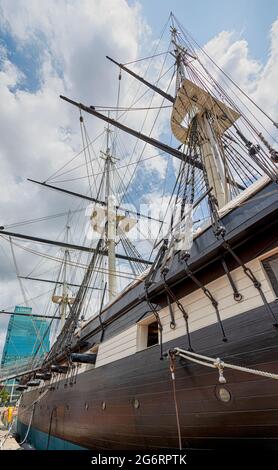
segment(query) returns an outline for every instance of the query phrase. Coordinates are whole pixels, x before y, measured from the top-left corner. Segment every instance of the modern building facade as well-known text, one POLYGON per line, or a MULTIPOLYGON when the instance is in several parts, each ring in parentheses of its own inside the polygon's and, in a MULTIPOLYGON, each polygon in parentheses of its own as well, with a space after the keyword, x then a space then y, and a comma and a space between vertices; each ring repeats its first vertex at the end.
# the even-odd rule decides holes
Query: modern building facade
MULTIPOLYGON (((21 362, 27 361, 35 356, 37 357, 42 356, 49 351, 50 344, 49 337, 49 323, 47 320, 40 318, 39 319, 33 316, 31 307, 16 306, 14 311, 15 315, 11 315, 7 330, 6 338, 1 361, 1 367, 8 367, 21 362)), ((19 395, 15 393, 16 381, 13 379, 6 382, 5 386, 9 391, 11 398, 11 402, 16 401, 19 395)))

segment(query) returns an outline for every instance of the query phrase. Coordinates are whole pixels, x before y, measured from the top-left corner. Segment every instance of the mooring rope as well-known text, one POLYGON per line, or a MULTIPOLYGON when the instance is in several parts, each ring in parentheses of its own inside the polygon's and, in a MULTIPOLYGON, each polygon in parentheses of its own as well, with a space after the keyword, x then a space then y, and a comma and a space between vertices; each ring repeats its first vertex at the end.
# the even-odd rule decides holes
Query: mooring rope
POLYGON ((22 441, 18 443, 20 446, 24 444, 26 441, 30 431, 31 426, 33 419, 35 409, 36 401, 33 405, 33 407, 29 422, 26 434, 25 435, 25 436, 22 441))
POLYGON ((32 403, 23 411, 23 413, 29 409, 31 406, 32 408, 32 410, 28 426, 27 431, 23 440, 17 444, 21 445, 25 443, 29 434, 35 410, 35 405, 46 395, 49 390, 50 389, 48 389, 44 391, 40 397, 39 397, 32 403))

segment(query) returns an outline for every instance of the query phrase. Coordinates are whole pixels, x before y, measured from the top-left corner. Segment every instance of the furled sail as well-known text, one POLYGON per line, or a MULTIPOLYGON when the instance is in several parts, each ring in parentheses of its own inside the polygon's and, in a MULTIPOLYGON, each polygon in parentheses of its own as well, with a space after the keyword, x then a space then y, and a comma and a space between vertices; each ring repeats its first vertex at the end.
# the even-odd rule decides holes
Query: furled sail
POLYGON ((209 185, 212 189, 213 194, 216 199, 219 208, 223 207, 230 199, 230 194, 229 187, 227 183, 227 171, 225 167, 225 157, 221 153, 218 141, 226 130, 235 123, 240 116, 240 114, 220 101, 188 79, 184 79, 178 91, 171 115, 171 126, 173 133, 178 140, 185 144, 188 144, 194 127, 202 162, 205 168, 209 185))
POLYGON ((222 135, 240 116, 240 114, 220 101, 188 79, 184 79, 178 92, 174 103, 171 118, 171 125, 172 131, 176 138, 183 143, 186 143, 188 136, 189 128, 184 126, 184 121, 188 116, 189 123, 196 114, 207 112, 214 118, 214 127, 218 135, 222 135))

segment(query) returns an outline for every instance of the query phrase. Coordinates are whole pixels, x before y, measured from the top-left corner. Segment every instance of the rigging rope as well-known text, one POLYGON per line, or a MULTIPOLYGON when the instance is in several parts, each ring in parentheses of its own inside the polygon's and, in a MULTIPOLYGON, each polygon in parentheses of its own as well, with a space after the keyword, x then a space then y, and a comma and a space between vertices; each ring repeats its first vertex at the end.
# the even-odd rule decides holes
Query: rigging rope
POLYGON ((32 407, 32 411, 30 417, 29 423, 28 426, 27 431, 24 438, 20 443, 19 441, 19 445, 21 445, 25 443, 28 437, 33 419, 35 411, 35 407, 38 402, 48 393, 49 389, 47 389, 31 404, 27 406, 28 407, 23 410, 23 413, 27 411, 28 409, 32 407))
POLYGON ((220 72, 224 74, 224 75, 249 101, 261 112, 272 122, 275 127, 277 127, 277 122, 268 115, 260 106, 256 104, 254 100, 247 95, 233 80, 225 71, 221 69, 205 50, 205 49, 200 46, 197 42, 191 35, 180 23, 174 14, 173 17, 180 30, 181 30, 183 34, 185 39, 189 36, 192 41, 200 50, 214 65, 220 72))
MULTIPOLYGON (((31 356, 33 356, 33 352, 35 347, 38 342, 39 344, 39 351, 42 347, 41 352, 43 353, 47 353, 46 348, 41 337, 40 324, 35 320, 33 316, 31 316, 31 321, 36 335, 36 339, 33 346, 33 350, 32 351, 31 356)), ((24 289, 22 280, 19 275, 19 272, 17 263, 14 250, 13 243, 11 237, 9 237, 10 245, 13 259, 16 272, 16 274, 20 287, 24 301, 25 306, 28 306, 28 302, 25 290, 24 289)))
MULTIPOLYGON (((81 150, 68 161, 52 174, 44 181, 46 183, 52 180, 54 176, 58 173, 64 168, 68 165, 75 159, 84 152, 84 148, 81 149, 81 150)), ((104 135, 105 131, 104 129, 100 134, 96 135, 98 136, 91 141, 90 141, 88 145, 91 145, 97 140, 104 135)))
POLYGON ((178 405, 177 401, 176 386, 175 367, 175 363, 173 354, 169 353, 170 359, 170 366, 169 364, 171 378, 173 390, 173 396, 175 409, 177 428, 178 436, 179 450, 182 450, 182 442, 181 431, 179 415, 178 405))
MULTIPOLYGON (((61 263, 64 261, 61 258, 44 254, 35 250, 25 247, 17 243, 13 242, 15 246, 17 246, 23 250, 40 256, 47 259, 61 263)), ((117 276, 125 278, 134 280, 134 278, 131 273, 117 270, 117 276)), ((67 265, 78 267, 82 269, 87 269, 88 265, 83 263, 80 263, 72 261, 68 261, 67 265)), ((98 270, 102 272, 102 271, 107 272, 109 268, 98 268, 98 270)), ((40 297, 41 296, 38 296, 28 300, 33 300, 40 297)), ((2 238, 6 239, 6 237, 2 236, 2 238)), ((115 272, 110 270, 109 270, 109 272, 115 272)), ((51 290, 46 292, 51 292, 52 288, 51 290)))
POLYGON ((152 59, 159 56, 164 55, 169 53, 168 49, 167 51, 151 55, 152 56, 149 56, 142 58, 129 62, 122 64, 120 65, 124 65, 124 66, 136 63, 144 60, 151 59, 152 59))
POLYGON ((9 235, 9 240, 12 256, 15 268, 17 279, 19 283, 23 299, 26 306, 28 305, 27 300, 26 294, 24 289, 22 280, 19 276, 19 271, 15 255, 14 250, 13 243, 11 238, 9 235))
MULTIPOLYGON (((145 161, 153 159, 163 155, 163 152, 161 152, 157 154, 137 161, 135 162, 131 162, 114 168, 117 170, 129 167, 129 166, 136 165, 145 161)), ((93 176, 98 176, 103 174, 103 171, 101 171, 97 173, 92 173, 85 176, 78 177, 70 179, 60 180, 55 180, 55 183, 59 183, 75 181, 87 178, 93 176)), ((84 165, 85 164, 82 164, 77 167, 76 166, 73 170, 69 170, 67 173, 68 173, 84 165)), ((107 170, 108 173, 113 173, 113 172, 112 168, 111 170, 107 170)))

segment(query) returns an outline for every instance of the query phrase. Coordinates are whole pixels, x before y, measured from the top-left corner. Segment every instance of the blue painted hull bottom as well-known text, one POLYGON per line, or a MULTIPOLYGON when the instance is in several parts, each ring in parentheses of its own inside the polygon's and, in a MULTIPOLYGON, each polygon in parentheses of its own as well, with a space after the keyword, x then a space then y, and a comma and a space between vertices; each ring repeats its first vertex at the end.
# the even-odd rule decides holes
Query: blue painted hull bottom
MULTIPOLYGON (((28 443, 37 450, 89 450, 84 447, 75 444, 69 441, 61 439, 52 435, 48 436, 48 434, 39 430, 34 427, 31 427, 26 442, 28 443)), ((21 440, 23 440, 27 432, 28 426, 24 424, 17 420, 17 432, 21 440)))

